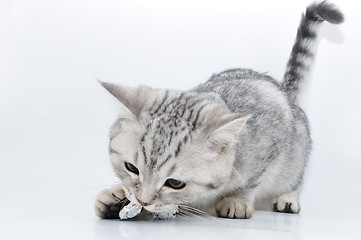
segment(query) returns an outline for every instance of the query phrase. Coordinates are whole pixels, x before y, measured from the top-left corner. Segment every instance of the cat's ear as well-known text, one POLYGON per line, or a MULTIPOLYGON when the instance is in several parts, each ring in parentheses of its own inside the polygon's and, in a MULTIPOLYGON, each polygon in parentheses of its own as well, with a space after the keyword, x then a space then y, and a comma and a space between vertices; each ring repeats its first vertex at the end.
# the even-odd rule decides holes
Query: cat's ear
POLYGON ((243 127, 246 122, 252 115, 244 115, 231 113, 224 116, 218 118, 214 118, 211 129, 213 129, 209 133, 207 138, 209 142, 209 145, 211 149, 220 153, 225 153, 229 149, 235 144, 237 143, 237 139, 243 127))
POLYGON ((152 100, 154 95, 154 90, 146 86, 140 86, 136 88, 128 87, 115 84, 111 83, 103 82, 99 81, 102 86, 106 89, 126 107, 135 117, 138 117, 143 108, 146 104, 148 102, 152 100))

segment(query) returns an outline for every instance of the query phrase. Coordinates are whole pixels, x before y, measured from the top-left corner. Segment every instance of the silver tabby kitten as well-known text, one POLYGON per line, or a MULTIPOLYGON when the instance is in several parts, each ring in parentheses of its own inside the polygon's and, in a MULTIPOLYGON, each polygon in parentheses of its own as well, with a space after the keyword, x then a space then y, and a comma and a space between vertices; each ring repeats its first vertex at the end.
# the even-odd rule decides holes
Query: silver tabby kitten
POLYGON ((300 86, 314 56, 313 48, 317 35, 317 29, 324 20, 337 25, 343 21, 343 15, 331 4, 325 2, 311 4, 302 17, 283 81, 279 83, 269 76, 247 69, 233 69, 214 75, 206 82, 188 91, 159 90, 143 86, 131 88, 108 83, 101 84, 124 105, 122 113, 111 129, 110 138, 110 157, 114 170, 120 181, 120 185, 103 191, 98 195, 95 206, 96 214, 102 218, 116 218, 122 205, 127 199, 133 203, 142 205, 147 211, 155 213, 174 213, 181 209, 199 209, 221 217, 234 218, 250 218, 254 210, 255 201, 274 196, 274 211, 296 213, 300 211, 299 194, 305 167, 310 156, 311 142, 308 121, 302 109, 295 103, 300 86))

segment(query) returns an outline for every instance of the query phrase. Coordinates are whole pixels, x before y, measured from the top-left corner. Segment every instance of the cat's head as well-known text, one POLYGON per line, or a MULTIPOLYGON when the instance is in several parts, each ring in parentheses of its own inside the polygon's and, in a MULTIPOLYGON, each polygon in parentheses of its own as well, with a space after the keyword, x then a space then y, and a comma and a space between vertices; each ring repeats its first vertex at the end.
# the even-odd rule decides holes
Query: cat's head
POLYGON ((121 114, 110 130, 110 151, 111 161, 115 172, 119 178, 129 200, 134 203, 143 205, 145 209, 154 212, 163 212, 172 211, 180 205, 193 205, 201 202, 205 202, 218 196, 227 183, 232 173, 235 156, 236 141, 239 133, 247 118, 230 112, 216 95, 208 94, 198 94, 165 90, 156 90, 146 87, 130 88, 108 83, 101 83, 105 88, 122 103, 121 114))

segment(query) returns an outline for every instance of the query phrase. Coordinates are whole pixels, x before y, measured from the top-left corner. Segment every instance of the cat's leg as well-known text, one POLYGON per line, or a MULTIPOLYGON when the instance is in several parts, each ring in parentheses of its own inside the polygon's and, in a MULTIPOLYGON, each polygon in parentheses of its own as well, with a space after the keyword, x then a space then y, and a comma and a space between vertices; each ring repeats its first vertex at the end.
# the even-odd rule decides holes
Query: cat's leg
POLYGON ((104 190, 99 193, 96 198, 95 205, 95 212, 98 217, 105 219, 114 219, 119 218, 119 213, 122 208, 129 203, 128 199, 125 196, 125 194, 123 190, 120 186, 114 186, 114 187, 107 189, 104 190))
POLYGON ((225 197, 219 200, 217 204, 216 205, 216 211, 218 216, 220 217, 229 218, 233 218, 246 219, 251 218, 252 215, 254 211, 254 195, 251 191, 251 193, 245 194, 244 193, 232 194, 232 196, 225 197))
POLYGON ((273 210, 277 212, 292 213, 297 213, 300 211, 299 196, 299 190, 297 190, 290 193, 284 194, 274 199, 273 204, 273 210))

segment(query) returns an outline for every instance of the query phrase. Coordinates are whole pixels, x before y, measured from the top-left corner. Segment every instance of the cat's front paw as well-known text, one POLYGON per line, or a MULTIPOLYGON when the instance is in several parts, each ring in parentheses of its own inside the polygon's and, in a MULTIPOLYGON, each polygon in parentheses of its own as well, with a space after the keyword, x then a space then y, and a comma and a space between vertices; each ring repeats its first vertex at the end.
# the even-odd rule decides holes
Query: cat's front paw
POLYGON ((232 197, 228 197, 221 199, 216 205, 216 210, 217 214, 219 217, 230 218, 235 218, 246 219, 251 217, 253 213, 254 209, 253 205, 245 202, 244 200, 238 198, 232 197))
POLYGON ((300 210, 300 205, 298 201, 298 198, 296 197, 292 194, 286 194, 279 197, 274 201, 273 210, 277 212, 292 213, 298 213, 300 210))
POLYGON ((106 189, 104 190, 97 195, 95 203, 95 214, 99 217, 105 219, 115 219, 119 218, 119 213, 122 208, 129 203, 129 201, 125 196, 124 190, 119 187, 112 187, 114 188, 106 189))

